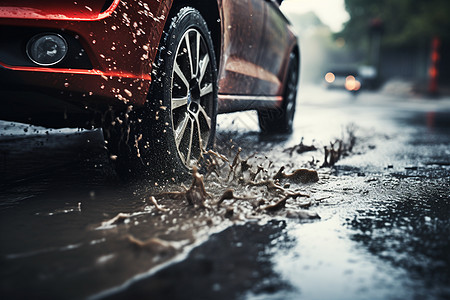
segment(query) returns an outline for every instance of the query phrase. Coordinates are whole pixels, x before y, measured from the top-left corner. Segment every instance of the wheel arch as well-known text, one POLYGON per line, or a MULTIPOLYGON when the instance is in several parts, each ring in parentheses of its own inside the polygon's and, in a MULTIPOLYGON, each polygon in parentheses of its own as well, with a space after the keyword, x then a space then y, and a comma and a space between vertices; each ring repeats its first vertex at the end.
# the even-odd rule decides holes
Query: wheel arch
POLYGON ((216 66, 218 70, 219 68, 222 47, 221 20, 218 2, 217 1, 191 0, 174 0, 170 11, 169 18, 171 18, 178 13, 181 8, 188 6, 197 9, 205 20, 209 29, 213 43, 216 61, 216 66))

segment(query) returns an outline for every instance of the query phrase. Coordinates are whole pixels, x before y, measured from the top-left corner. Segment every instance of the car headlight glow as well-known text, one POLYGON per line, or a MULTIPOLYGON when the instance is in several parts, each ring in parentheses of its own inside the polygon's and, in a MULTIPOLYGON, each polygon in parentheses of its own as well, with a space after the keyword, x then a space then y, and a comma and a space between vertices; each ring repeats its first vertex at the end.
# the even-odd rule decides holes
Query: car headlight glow
POLYGON ((325 78, 326 82, 330 83, 330 84, 334 82, 335 80, 335 76, 332 72, 328 72, 325 76, 325 78))
POLYGON ((62 60, 63 60, 66 55, 68 50, 68 46, 66 41, 61 35, 53 33, 45 33, 36 35, 28 41, 27 46, 27 54, 30 59, 35 63, 41 66, 50 66, 56 64, 62 60))

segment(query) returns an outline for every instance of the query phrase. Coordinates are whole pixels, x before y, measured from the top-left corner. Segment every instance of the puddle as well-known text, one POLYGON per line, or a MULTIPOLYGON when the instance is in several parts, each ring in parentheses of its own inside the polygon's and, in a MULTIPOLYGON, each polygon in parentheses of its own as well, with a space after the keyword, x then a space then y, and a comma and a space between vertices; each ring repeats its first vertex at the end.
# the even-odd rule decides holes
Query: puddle
POLYGON ((218 129, 217 154, 211 153, 203 176, 182 184, 172 184, 162 187, 145 179, 125 187, 111 177, 111 169, 98 132, 31 136, 18 141, 2 140, 2 175, 9 176, 2 187, 0 212, 2 276, 0 287, 3 295, 40 295, 44 298, 84 298, 94 295, 120 299, 134 296, 155 297, 232 299, 237 298, 262 299, 392 299, 419 298, 444 299, 450 295, 447 267, 450 263, 448 211, 448 139, 439 131, 433 132, 396 125, 377 100, 376 109, 370 109, 369 99, 361 95, 357 100, 363 107, 337 101, 330 104, 326 96, 322 102, 301 103, 301 117, 295 120, 293 136, 268 137, 259 135, 256 125, 242 117, 218 129), (356 142, 351 150, 339 144, 349 122, 357 123, 356 142), (324 146, 328 147, 328 165, 332 156, 334 166, 321 168, 327 155, 324 146), (244 148, 237 156, 239 146, 244 148))

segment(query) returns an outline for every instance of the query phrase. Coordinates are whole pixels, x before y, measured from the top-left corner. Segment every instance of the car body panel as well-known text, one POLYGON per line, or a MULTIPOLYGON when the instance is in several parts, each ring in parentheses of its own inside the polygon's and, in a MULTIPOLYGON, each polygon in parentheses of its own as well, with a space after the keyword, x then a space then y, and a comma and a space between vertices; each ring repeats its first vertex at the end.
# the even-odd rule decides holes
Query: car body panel
MULTIPOLYGON (((173 0, 159 0, 122 1, 116 0, 97 1, 87 0, 53 2, 49 0, 1 0, 0 5, 0 93, 11 98, 2 100, 9 109, 1 109, 0 118, 9 120, 54 127, 70 126, 79 127, 99 126, 96 119, 89 117, 89 126, 84 119, 77 124, 80 113, 97 115, 107 108, 134 105, 143 105, 150 96, 151 74, 165 24, 171 18, 170 13, 173 0), (68 36, 80 49, 80 54, 86 62, 65 60, 51 67, 42 67, 29 62, 23 47, 35 32, 50 32, 68 36), (49 101, 44 101, 46 97, 56 102, 54 107, 63 108, 55 120, 63 119, 62 123, 50 122, 49 118, 35 117, 44 113, 49 101), (8 32, 21 32, 6 36, 8 32), (30 94, 36 95, 31 101, 30 94), (43 104, 39 112, 39 103, 43 104)), ((219 83, 219 112, 254 109, 263 105, 279 105, 282 100, 283 81, 286 74, 289 54, 296 45, 296 38, 289 29, 287 22, 282 23, 275 1, 255 0, 217 0, 220 18, 220 47, 218 73, 219 83)))
POLYGON ((222 28, 223 45, 221 66, 219 72, 219 94, 235 94, 250 95, 255 93, 255 85, 258 80, 258 76, 257 55, 260 51, 260 45, 263 32, 264 12, 264 3, 260 0, 222 0, 223 7, 222 28))
POLYGON ((120 0, 98 1, 83 0, 71 1, 59 1, 56 6, 54 1, 42 0, 38 1, 32 0, 1 0, 0 18, 9 18, 13 16, 18 19, 70 20, 82 20, 86 21, 99 20, 110 16, 120 3, 120 0))
MULTIPOLYGON (((81 69, 53 67, 27 66, 10 65, 3 60, 4 54, 0 58, 0 66, 12 73, 22 84, 26 83, 30 89, 40 88, 36 92, 45 91, 51 96, 60 92, 71 96, 67 101, 72 102, 81 101, 81 105, 95 108, 97 104, 89 102, 103 102, 113 105, 119 102, 141 105, 145 102, 150 85, 152 65, 157 52, 165 21, 168 16, 171 1, 149 1, 140 5, 136 2, 115 2, 112 6, 115 10, 109 12, 107 17, 99 13, 90 15, 92 21, 85 20, 89 15, 80 15, 78 8, 80 6, 82 11, 86 11, 83 5, 70 6, 65 6, 63 17, 54 13, 54 7, 59 7, 52 1, 23 1, 28 4, 39 3, 41 10, 38 21, 28 7, 15 7, 14 11, 9 6, 5 13, 4 7, 0 8, 0 24, 2 31, 7 32, 13 28, 39 28, 41 32, 60 32, 62 27, 64 32, 76 37, 92 63, 92 69, 81 69), (73 8, 73 18, 68 18, 69 8, 73 8), (6 13, 11 13, 10 18, 5 18, 6 13), (14 18, 17 14, 22 18, 14 18)), ((66 1, 62 3, 75 3, 72 1, 66 1)), ((13 1, 18 5, 22 1, 13 1)), ((22 46, 25 41, 18 41, 22 46)), ((102 7, 89 4, 95 8, 102 7)), ((103 5, 103 1, 95 1, 103 5)), ((25 52, 22 59, 26 60, 25 52)), ((31 38, 25 35, 24 39, 31 38)))
POLYGON ((222 0, 230 17, 224 16, 222 29, 224 38, 222 58, 219 76, 219 112, 226 112, 259 108, 263 106, 269 106, 280 105, 282 101, 283 82, 286 75, 289 55, 297 44, 297 40, 289 27, 289 22, 282 14, 276 1, 252 0, 222 0))

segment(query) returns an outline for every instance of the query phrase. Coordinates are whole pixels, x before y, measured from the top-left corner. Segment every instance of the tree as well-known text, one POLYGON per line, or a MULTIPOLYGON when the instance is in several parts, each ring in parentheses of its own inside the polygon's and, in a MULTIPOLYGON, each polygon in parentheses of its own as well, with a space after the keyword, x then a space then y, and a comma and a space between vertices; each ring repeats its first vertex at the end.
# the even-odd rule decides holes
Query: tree
POLYGON ((450 20, 448 16, 450 12, 450 1, 446 0, 374 0, 370 1, 364 0, 345 0, 346 9, 350 15, 350 19, 346 24, 342 32, 338 34, 351 44, 360 46, 368 43, 368 39, 370 35, 371 23, 375 20, 380 20, 382 24, 383 35, 382 42, 385 47, 401 47, 410 46, 421 41, 429 41, 434 37, 438 37, 443 40, 450 40, 450 20))

